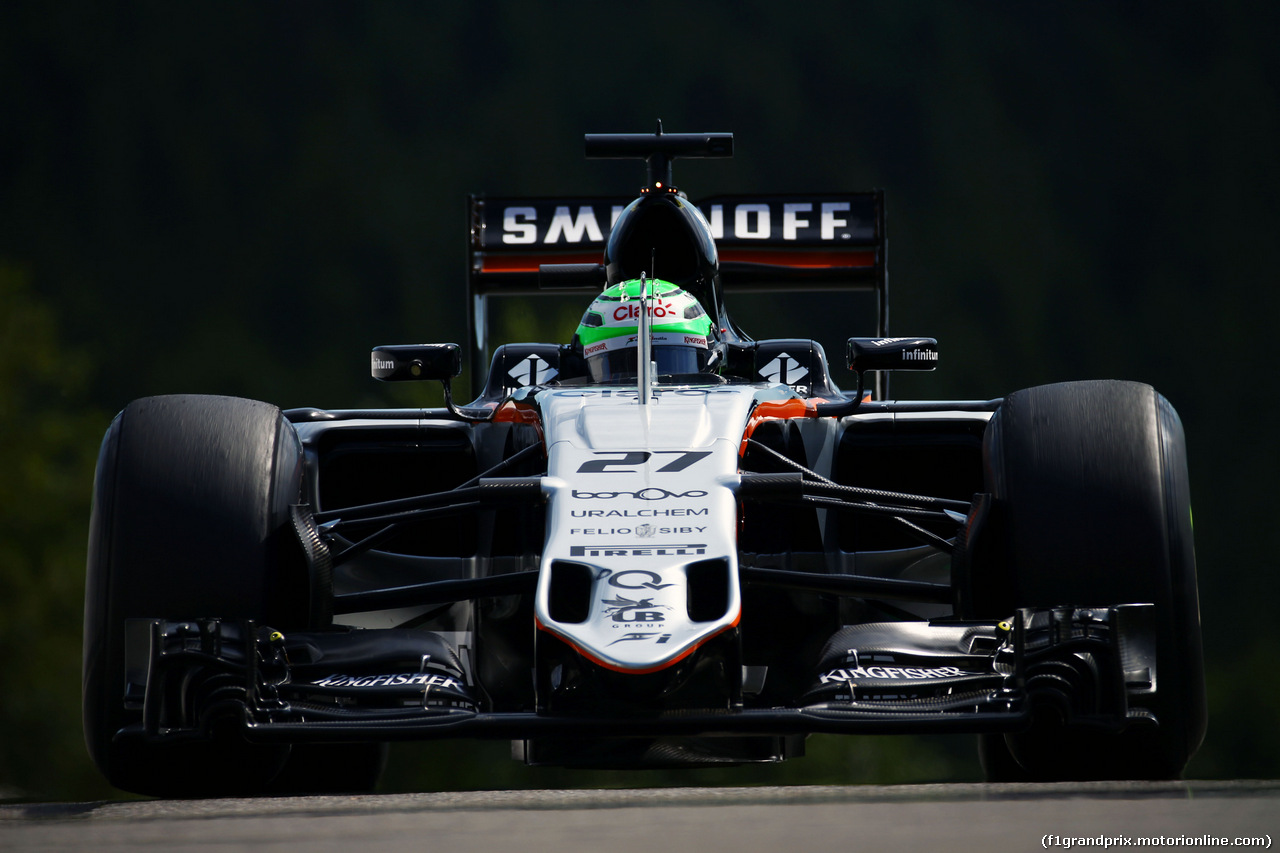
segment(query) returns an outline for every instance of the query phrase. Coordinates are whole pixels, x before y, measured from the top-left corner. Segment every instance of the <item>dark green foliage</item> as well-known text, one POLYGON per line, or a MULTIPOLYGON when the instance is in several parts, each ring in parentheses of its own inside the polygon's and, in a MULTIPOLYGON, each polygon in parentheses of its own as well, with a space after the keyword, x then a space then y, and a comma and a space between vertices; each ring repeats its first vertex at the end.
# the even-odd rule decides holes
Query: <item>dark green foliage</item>
POLYGON ((98 444, 109 419, 88 403, 89 358, 62 343, 52 309, 31 293, 23 272, 0 264, 0 651, 0 752, 0 798, 27 793, 101 795, 110 791, 88 764, 80 729, 80 646, 88 511, 98 444))

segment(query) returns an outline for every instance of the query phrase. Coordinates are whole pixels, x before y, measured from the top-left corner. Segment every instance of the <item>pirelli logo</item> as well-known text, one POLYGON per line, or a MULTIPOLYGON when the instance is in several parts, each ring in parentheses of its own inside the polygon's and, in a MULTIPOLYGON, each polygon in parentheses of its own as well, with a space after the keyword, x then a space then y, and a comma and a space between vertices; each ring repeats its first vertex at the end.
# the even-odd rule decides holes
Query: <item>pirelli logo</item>
POLYGON ((643 545, 629 545, 575 545, 570 547, 570 556, 577 557, 634 557, 657 556, 693 556, 706 554, 707 548, 705 544, 643 545))

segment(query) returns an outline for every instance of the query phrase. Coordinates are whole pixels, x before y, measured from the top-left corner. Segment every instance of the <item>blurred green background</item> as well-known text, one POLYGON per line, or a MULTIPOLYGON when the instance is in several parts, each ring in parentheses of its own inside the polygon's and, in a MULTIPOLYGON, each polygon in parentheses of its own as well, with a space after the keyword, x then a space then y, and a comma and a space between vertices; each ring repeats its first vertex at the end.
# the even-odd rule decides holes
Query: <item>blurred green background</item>
MULTIPOLYGON (((1280 590, 1272 532, 1280 461, 1274 442, 1280 407, 1270 363, 1280 309, 1280 6, 1265 0, 1206 3, 676 3, 104 3, 19 0, 0 5, 0 797, 63 799, 113 796, 85 758, 79 727, 79 663, 85 540, 96 448, 112 415, 134 397, 173 392, 233 393, 291 407, 438 403, 438 392, 392 390, 367 378, 371 345, 464 339, 465 194, 631 194, 641 183, 640 164, 583 160, 583 132, 649 131, 660 117, 669 131, 735 131, 735 159, 676 163, 676 182, 695 198, 715 193, 886 189, 894 332, 938 336, 943 356, 937 373, 894 378, 899 397, 992 398, 1035 383, 1122 377, 1152 383, 1179 409, 1188 433, 1211 706, 1209 739, 1187 772, 1194 777, 1280 776, 1275 610, 1280 590)), ((979 778, 969 739, 813 738, 807 758, 777 767, 680 774, 591 774, 528 770, 509 760, 506 743, 397 747, 385 790, 518 786, 939 781, 979 778)), ((817 336, 838 361, 843 337, 872 329, 859 302, 780 300, 742 307, 741 323, 757 337, 817 336)), ((508 338, 567 340, 575 312, 533 304, 498 321, 508 338)))

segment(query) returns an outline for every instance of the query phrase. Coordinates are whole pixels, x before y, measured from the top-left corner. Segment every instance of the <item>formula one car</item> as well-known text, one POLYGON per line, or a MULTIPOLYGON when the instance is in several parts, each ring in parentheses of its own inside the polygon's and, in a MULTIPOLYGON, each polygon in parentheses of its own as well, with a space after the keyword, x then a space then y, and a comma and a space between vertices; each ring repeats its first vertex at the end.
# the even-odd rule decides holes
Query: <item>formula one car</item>
POLYGON ((442 380, 446 406, 436 409, 282 411, 266 403, 212 396, 163 396, 133 401, 107 429, 96 474, 86 594, 83 722, 92 759, 115 787, 155 795, 361 790, 375 785, 386 742, 438 738, 508 739, 526 763, 583 767, 661 767, 770 762, 801 755, 808 733, 977 733, 990 779, 1177 777, 1204 736, 1206 711, 1184 434, 1174 409, 1148 385, 1094 380, 1030 388, 990 402, 902 402, 886 398, 887 372, 936 368, 936 340, 888 335, 883 194, 868 193, 690 199, 671 184, 673 159, 731 155, 731 134, 667 134, 587 135, 587 156, 646 159, 647 181, 638 198, 471 198, 470 349, 473 368, 489 364, 469 405, 455 405, 449 383, 461 373, 463 348, 455 343, 376 347, 371 372, 380 381, 442 380), (727 293, 772 290, 871 290, 879 303, 874 335, 847 340, 852 394, 834 384, 823 348, 811 339, 750 340, 729 317, 727 293), (571 343, 508 343, 488 353, 488 300, 575 291, 591 302, 571 343))

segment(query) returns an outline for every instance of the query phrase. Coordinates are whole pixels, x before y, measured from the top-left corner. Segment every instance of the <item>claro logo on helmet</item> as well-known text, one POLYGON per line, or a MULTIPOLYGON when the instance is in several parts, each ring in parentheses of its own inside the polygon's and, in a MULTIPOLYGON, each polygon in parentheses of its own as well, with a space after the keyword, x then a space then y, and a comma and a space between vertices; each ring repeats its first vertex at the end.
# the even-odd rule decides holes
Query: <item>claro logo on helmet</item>
MULTIPOLYGON (((638 320, 640 315, 638 304, 634 302, 620 304, 613 312, 613 319, 617 321, 638 320)), ((650 306, 649 314, 651 318, 660 319, 668 317, 679 317, 680 314, 670 301, 664 303, 659 302, 650 306)))
MULTIPOLYGON (((785 202, 742 202, 734 204, 710 204, 702 209, 714 239, 799 241, 804 240, 838 241, 851 239, 851 203, 847 201, 785 202)), ((549 217, 541 215, 537 206, 515 205, 502 208, 502 243, 508 245, 602 243, 622 212, 623 205, 557 205, 549 217), (601 226, 607 220, 608 229, 601 226)))

